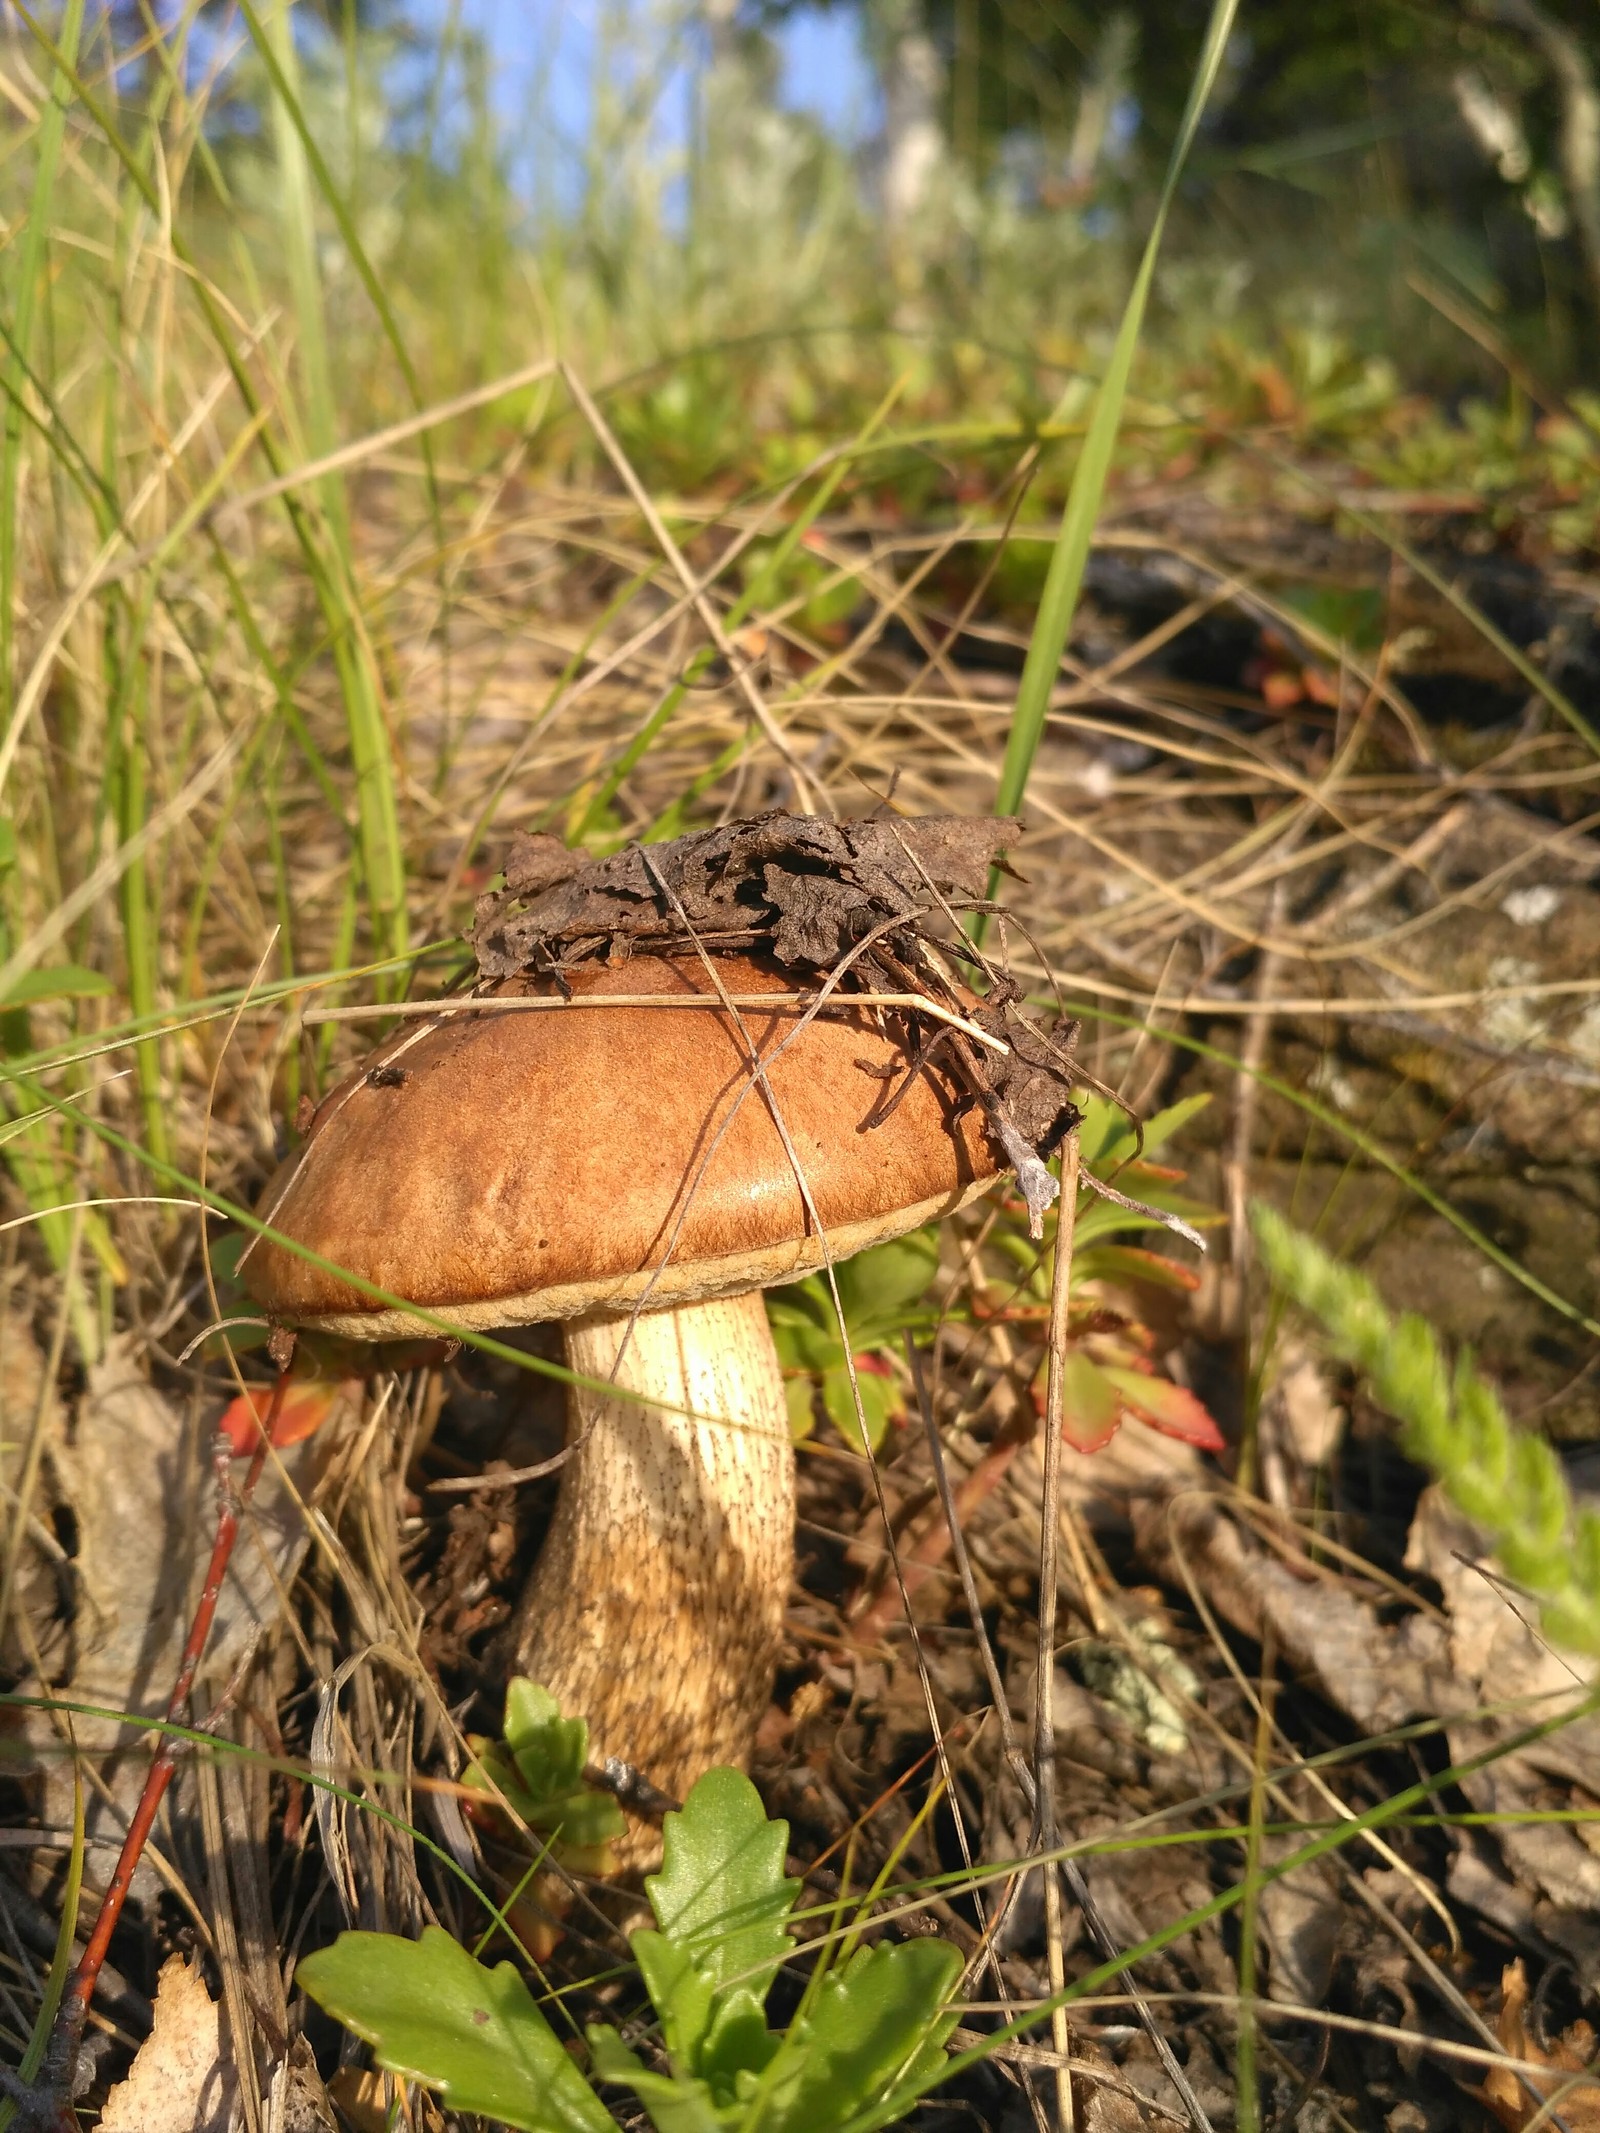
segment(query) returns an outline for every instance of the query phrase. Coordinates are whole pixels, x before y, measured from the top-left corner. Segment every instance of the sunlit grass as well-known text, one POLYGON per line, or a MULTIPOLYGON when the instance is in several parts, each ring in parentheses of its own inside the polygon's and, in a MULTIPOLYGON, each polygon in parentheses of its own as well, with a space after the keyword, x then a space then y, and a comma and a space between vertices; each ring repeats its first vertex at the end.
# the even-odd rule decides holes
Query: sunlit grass
MULTIPOLYGON (((1299 456, 1338 453, 1377 482, 1460 481, 1495 525, 1560 457, 1559 543, 1583 540, 1600 496, 1600 444, 1580 412, 1540 436, 1501 409, 1474 434, 1405 396, 1392 368, 1290 325, 1267 346, 1170 315, 1149 249, 994 217, 955 269, 938 252, 909 302, 844 158, 820 140, 792 183, 766 171, 758 227, 736 212, 737 165, 702 169, 703 215, 685 227, 671 180, 627 142, 625 113, 596 126, 592 195, 533 227, 497 164, 488 99, 472 106, 478 156, 455 173, 331 125, 328 55, 247 6, 236 78, 210 80, 186 12, 119 77, 104 16, 73 0, 0 51, 11 85, 0 391, 0 1098, 7 1272, 42 1300, 55 1363, 92 1367, 113 1334, 198 1290, 205 1206, 244 1225, 303 1091, 320 1092, 359 1040, 297 1021, 313 1000, 429 991, 461 958, 459 931, 511 826, 545 824, 597 851, 802 797, 854 812, 890 790, 904 806, 1025 807, 1046 869, 1027 909, 1063 931, 1080 918, 1052 852, 1070 817, 1047 751, 1124 732, 1112 685, 1064 665, 1086 558, 1120 481, 1203 478, 1269 503, 1302 484, 1299 456), (979 699, 949 670, 951 557, 976 609, 1005 567, 999 631, 1023 676, 1017 704, 979 699), (249 93, 260 127, 216 126, 214 99, 249 93), (908 643, 922 666, 914 689, 883 648, 908 643)), ((1232 876, 1291 864, 1293 822, 1348 804, 1340 767, 1311 780, 1214 709, 1140 705, 1162 765, 1226 780, 1252 813, 1214 858, 1146 878, 1122 915, 1159 947, 1232 876)), ((1248 1951, 1265 1880, 1384 1829, 1444 1826, 1432 1780, 1351 1821, 1276 1821, 1265 1723, 1244 1811, 1213 1829, 1111 1840, 1225 1846, 1227 1889, 1072 1989, 1090 2000, 1143 1955, 1238 1907, 1248 1951), (1265 1866, 1265 1836, 1298 1835, 1302 1849, 1265 1866)), ((1245 1061, 1241 1069, 1585 1332, 1597 1321, 1454 1207, 1422 1168, 1303 1089, 1245 1061)), ((1090 990, 1077 1004, 1102 1035, 1234 1067, 1161 1001, 1090 990)), ((1366 834, 1381 851, 1437 793, 1420 775, 1366 834)), ((5 1522, 14 1562, 38 1465, 35 1436, 5 1522)), ((908 1877, 902 1900, 971 1889, 971 1877, 908 1877)), ((1231 14, 1223 5, 1196 89, 1196 118, 1231 14)), ((1536 669, 1524 675, 1572 726, 1584 723, 1536 669)), ((499 1359, 552 1370, 502 1342, 468 1336, 499 1359)), ((1330 661, 1370 656, 1325 635, 1330 661)))

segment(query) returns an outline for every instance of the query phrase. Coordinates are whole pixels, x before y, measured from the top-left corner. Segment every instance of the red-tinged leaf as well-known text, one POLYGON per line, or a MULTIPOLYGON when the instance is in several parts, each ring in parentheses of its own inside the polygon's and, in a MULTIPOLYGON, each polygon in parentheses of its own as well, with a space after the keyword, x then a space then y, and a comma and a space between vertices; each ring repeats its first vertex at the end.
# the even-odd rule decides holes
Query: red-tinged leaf
POLYGON ((1124 1406, 1138 1418, 1160 1432, 1206 1451, 1222 1452, 1226 1444, 1213 1418, 1194 1394, 1170 1380, 1132 1369, 1105 1365, 1103 1375, 1112 1383, 1124 1406))
POLYGON ((891 1379, 894 1375, 893 1368, 883 1356, 872 1352, 854 1353, 852 1360, 858 1376, 863 1373, 891 1379))
POLYGON ((1085 1355, 1074 1350, 1065 1357, 1063 1369, 1063 1440, 1083 1454, 1097 1452, 1110 1442, 1121 1422, 1122 1402, 1111 1375, 1085 1355))
POLYGON ((1147 1157, 1133 1156, 1118 1168, 1117 1183, 1132 1195, 1137 1184, 1151 1185, 1181 1183, 1188 1174, 1184 1169, 1157 1163, 1147 1157))
MULTIPOLYGON (((281 1451, 310 1437, 325 1421, 343 1387, 342 1382, 319 1378, 290 1381, 272 1431, 272 1445, 281 1451)), ((234 1398, 219 1419, 218 1428, 229 1440, 234 1458, 252 1454, 260 1441, 260 1429, 270 1413, 274 1390, 273 1386, 257 1386, 234 1398)))
POLYGON ((1141 1247, 1107 1244, 1093 1246, 1079 1256, 1073 1271, 1076 1280, 1130 1282, 1169 1289, 1198 1290, 1201 1278, 1198 1272, 1162 1254, 1141 1247))
POLYGON ((1269 708, 1275 710, 1286 710, 1301 702, 1304 696, 1302 676, 1296 671, 1279 668, 1264 673, 1260 683, 1260 694, 1269 708))

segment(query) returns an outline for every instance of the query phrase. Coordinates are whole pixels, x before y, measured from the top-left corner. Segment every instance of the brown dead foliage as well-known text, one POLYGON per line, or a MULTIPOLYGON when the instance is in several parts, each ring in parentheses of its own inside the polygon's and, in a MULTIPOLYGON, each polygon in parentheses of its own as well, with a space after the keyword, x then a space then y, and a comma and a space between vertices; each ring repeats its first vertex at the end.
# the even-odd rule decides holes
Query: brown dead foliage
POLYGON ((1528 2072, 1521 2076, 1510 2067, 1493 2067, 1485 2078, 1481 2094, 1508 2133, 1527 2133, 1535 2123, 1550 2124, 1556 2114, 1572 2133, 1594 2133, 1600 2126, 1600 2072, 1596 2066, 1596 2035, 1589 2023, 1580 2019, 1555 2038, 1541 2044, 1529 2031, 1530 1988, 1522 1959, 1506 1967, 1502 1983, 1502 2008, 1495 2024, 1499 2040, 1507 2055, 1528 2072))
POLYGON ((518 833, 506 861, 504 886, 479 897, 471 939, 482 980, 553 974, 602 955, 614 963, 645 947, 658 954, 728 951, 769 955, 784 971, 849 993, 917 995, 963 1014, 1002 1043, 999 1049, 976 1045, 944 1022, 901 1004, 887 1010, 889 1021, 906 1027, 915 1074, 938 1062, 969 1101, 982 1103, 999 1156, 1013 1164, 1031 1207, 1048 1205, 1051 1190, 1040 1169, 1078 1116, 1073 1104, 1075 1023, 1049 1029, 1020 1009, 1021 987, 959 932, 956 914, 994 910, 984 894, 989 874, 1023 830, 1016 819, 877 815, 835 822, 775 810, 763 816, 589 861, 548 834, 518 833), (951 974, 964 967, 985 974, 987 995, 977 998, 951 974))
MULTIPOLYGON (((769 817, 673 843, 676 891, 706 941, 754 929, 808 981, 853 951, 878 910, 908 931, 943 916, 908 847, 955 910, 980 897, 997 843, 1018 858, 1011 971, 1032 988, 1051 962, 1083 1018, 1080 1063, 1143 1109, 1209 1091, 1180 1157, 1219 1205, 1260 1191, 1369 1264, 1388 1295, 1475 1343, 1520 1416, 1578 1445, 1600 1433, 1591 1339, 1518 1284, 1522 1266, 1588 1318, 1600 1311, 1600 1029, 1594 984, 1600 911, 1592 757, 1494 654, 1492 685, 1457 659, 1460 616, 1373 544, 1174 493, 1107 531, 1031 782, 1024 830, 938 830, 989 805, 1024 643, 1006 613, 962 614, 995 537, 854 507, 817 526, 828 555, 858 570, 864 616, 850 642, 822 646, 791 618, 771 623, 775 716, 838 817, 891 790, 907 816, 796 820, 791 777, 731 689, 692 692, 586 833, 613 856, 577 867, 564 841, 516 836, 530 820, 580 828, 598 785, 701 647, 697 628, 651 583, 648 532, 618 493, 553 491, 489 466, 464 480, 447 598, 431 538, 387 475, 360 498, 364 612, 392 687, 417 936, 457 941, 501 859, 507 883, 478 914, 479 977, 676 925, 640 852, 708 763, 733 764, 697 819, 769 817), (1379 589, 1387 603, 1382 650, 1318 645, 1278 595, 1306 587, 1379 589), (1374 1140, 1508 1256, 1510 1268, 1358 1155, 1347 1132, 1374 1140), (630 578, 645 586, 625 615, 599 619, 630 578), (1260 666, 1316 680, 1290 700, 1260 666), (1245 1051, 1268 1083, 1228 1070, 1245 1051)), ((1157 1354, 1242 1438, 1253 1369, 1265 1365, 1251 1484, 1134 1424, 1066 1473, 1096 1592, 1062 1572, 1060 1641, 1049 1666, 1060 1827, 1101 1846, 1084 1871, 1124 1942, 1238 1886, 1259 1756, 1264 1860, 1505 1736, 1504 1701, 1559 1686, 1469 1537, 1440 1533, 1381 1421, 1300 1347, 1272 1361, 1242 1237, 1218 1235, 1202 1291, 1147 1313, 1157 1354)), ((471 1357, 368 1382, 300 1483, 293 1554, 254 1547, 265 1603, 251 1667, 206 1677, 200 1708, 261 1761, 208 1804, 197 1763, 182 1769, 158 1835, 161 1866, 117 1941, 125 1984, 90 2103, 127 2064, 163 1958, 176 1947, 249 1987, 262 2097, 296 2064, 290 1955, 354 1923, 408 1931, 433 1914, 473 1942, 484 1918, 409 1827, 503 1894, 527 1859, 486 1855, 455 1794, 465 1730, 493 1731, 503 1675, 493 1636, 544 1528, 546 1484, 442 1498, 428 1484, 547 1458, 560 1421, 546 1381, 471 1357), (331 1805, 309 1770, 331 1773, 357 1804, 331 1805)), ((1592 1824, 1528 1816, 1593 1808, 1593 1747, 1576 1733, 1440 1799, 1490 1826, 1396 1828, 1269 1886, 1259 1906, 1262 2122, 1299 2133, 1524 2133, 1542 2101, 1574 2128, 1585 2091, 1561 2097, 1596 1929, 1592 1824), (1564 2000, 1554 2039, 1500 1993, 1515 1962, 1564 2000), (1533 2084, 1444 2057, 1428 2043, 1507 2053, 1533 2084)), ((118 1346, 86 1359, 61 1329, 65 1276, 31 1229, 7 1235, 2 1440, 6 1523, 26 1544, 10 1673, 139 1707, 195 1512, 208 1502, 207 1434, 236 1388, 213 1351, 177 1360, 210 1317, 193 1220, 144 1205, 137 1172, 83 1139, 83 1192, 112 1198, 93 1296, 115 1308, 118 1346), (108 1399, 114 1364, 164 1407, 154 1470, 116 1474, 152 1412, 108 1399), (103 1564, 121 1574, 128 1622, 109 1622, 103 1564), (97 1506, 118 1493, 127 1516, 112 1548, 97 1506)), ((803 1451, 799 1574, 756 1772, 819 1902, 879 1871, 944 1885, 904 1907, 970 1953, 997 1914, 966 1870, 1018 1858, 1029 1827, 951 1560, 863 1639, 851 1612, 869 1585, 894 1593, 889 1541, 863 1464, 827 1434, 803 1451)), ((152 883, 183 988, 247 986, 277 913, 293 913, 295 969, 334 964, 351 880, 350 828, 289 750, 270 839, 256 795, 203 794, 152 883)), ((292 1077, 336 1076, 366 1038, 337 1031, 325 1058, 276 1003, 163 1040, 163 1103, 174 1159, 246 1203, 283 1148, 292 1077)), ((1038 1372, 1039 1326, 992 1295, 968 1310, 986 1208, 956 1222, 924 1346, 954 1486, 979 1470, 1038 1372)), ((1025 1739, 1035 1700, 1041 1463, 1029 1444, 973 1512, 967 1547, 1011 1727, 1025 1739)), ((67 1750, 49 1775, 8 1767, 0 1877, 8 2049, 35 2005, 60 1895, 67 1750)), ((1229 1919, 1185 1932, 1133 1975, 1215 2125, 1233 2111, 1240 1945, 1229 1919)), ((1119 1981, 1071 2017, 1080 2123, 1099 2132, 1182 2124, 1182 2110, 1119 1981)), ((1021 1885, 972 1988, 974 2034, 1044 1990, 1050 1965, 1037 1875, 1021 1885)), ((1052 2079, 1040 2034, 922 2120, 1017 2133, 1052 2079)), ((558 1961, 575 2007, 622 1956, 627 1896, 582 1886, 558 1961)), ((890 1436, 881 1471, 897 1545, 938 1516, 926 1446, 914 1428, 890 1436)), ((1529 594, 1579 691, 1596 599, 1575 577, 1529 594)), ((347 744, 331 661, 295 667, 298 713, 337 778, 347 744)), ((207 671, 243 731, 270 698, 249 648, 222 635, 207 671)), ((711 501, 685 545, 701 575, 757 513, 711 501)), ((95 1114, 128 1141, 143 1130, 133 1078, 93 1084, 95 1114)), ((1513 559, 1452 549, 1449 527, 1411 529, 1470 588, 1513 559)), ((110 1815, 122 1779, 85 1727, 78 1739, 94 1814, 110 1815)), ((87 875, 97 814, 67 793, 63 874, 87 875)), ((1080 1911, 1067 1908, 1064 1963, 1081 1980, 1101 1963, 1080 1911)), ((1035 1146, 1061 1110, 1048 1053, 1039 1116, 1005 1096, 1035 1146)), ((45 1006, 34 1040, 67 1036, 66 1011, 45 1006)), ((290 569, 281 643, 303 624, 290 569)))

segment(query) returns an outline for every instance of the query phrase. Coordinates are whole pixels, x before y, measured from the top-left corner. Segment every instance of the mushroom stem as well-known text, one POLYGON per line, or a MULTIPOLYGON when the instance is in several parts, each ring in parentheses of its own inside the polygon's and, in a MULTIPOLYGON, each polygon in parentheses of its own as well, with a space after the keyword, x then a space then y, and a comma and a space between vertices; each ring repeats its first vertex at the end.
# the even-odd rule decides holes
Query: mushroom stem
MULTIPOLYGON (((680 1800, 696 1777, 717 1763, 745 1764, 771 1688, 793 1557, 794 1465, 781 1374, 760 1291, 640 1315, 580 1320, 567 1326, 568 1362, 582 1376, 611 1382, 633 1398, 613 1398, 575 1387, 569 1407, 570 1457, 550 1532, 522 1601, 514 1631, 517 1669, 550 1689, 564 1711, 589 1721, 592 1756, 619 1756, 680 1800)), ((618 1850, 623 1863, 639 1866, 659 1851, 659 1833, 638 1827, 618 1850)))

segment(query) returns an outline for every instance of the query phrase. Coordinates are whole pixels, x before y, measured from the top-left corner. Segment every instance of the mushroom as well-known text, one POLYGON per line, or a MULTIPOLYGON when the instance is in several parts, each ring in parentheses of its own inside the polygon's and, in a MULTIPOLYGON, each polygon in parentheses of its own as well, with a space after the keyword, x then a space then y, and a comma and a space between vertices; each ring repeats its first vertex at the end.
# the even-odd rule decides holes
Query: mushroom
MULTIPOLYGON (((561 1320, 574 1387, 558 1507, 514 1624, 515 1663, 589 1723, 593 1754, 619 1758, 678 1798, 708 1766, 746 1763, 771 1690, 793 1560, 794 1469, 784 1390, 760 1292, 952 1212, 991 1182, 999 1162, 981 1118, 932 1067, 914 1073, 894 1106, 884 1099, 912 1061, 869 1010, 801 1017, 790 974, 758 955, 688 953, 574 965, 560 979, 511 978, 480 998, 546 997, 543 1009, 452 1012, 394 1034, 323 1100, 288 1177, 263 1202, 271 1227, 332 1265, 453 1324, 476 1330, 561 1320), (640 1005, 719 993, 790 995, 774 1007, 640 1005), (770 1067, 762 1081, 751 1073, 751 1046, 770 1067)), ((276 1320, 377 1341, 438 1328, 360 1292, 317 1263, 263 1237, 244 1268, 254 1294, 276 1320)), ((635 1829, 624 1855, 644 1864, 656 1839, 635 1829)))

